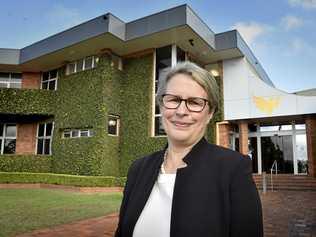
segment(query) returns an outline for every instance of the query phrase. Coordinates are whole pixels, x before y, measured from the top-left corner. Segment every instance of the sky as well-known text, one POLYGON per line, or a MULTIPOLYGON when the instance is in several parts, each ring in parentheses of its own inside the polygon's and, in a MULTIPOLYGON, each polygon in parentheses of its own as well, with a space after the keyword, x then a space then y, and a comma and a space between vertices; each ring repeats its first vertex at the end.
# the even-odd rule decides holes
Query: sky
POLYGON ((0 28, 0 48, 22 48, 49 36, 91 19, 109 12, 127 22, 173 7, 183 4, 188 4, 215 33, 236 29, 240 32, 276 87, 284 91, 291 92, 316 88, 316 0, 194 0, 190 1, 172 0, 161 0, 157 1, 151 0, 114 0, 58 0, 12 0, 8 1, 1 1, 0 28))

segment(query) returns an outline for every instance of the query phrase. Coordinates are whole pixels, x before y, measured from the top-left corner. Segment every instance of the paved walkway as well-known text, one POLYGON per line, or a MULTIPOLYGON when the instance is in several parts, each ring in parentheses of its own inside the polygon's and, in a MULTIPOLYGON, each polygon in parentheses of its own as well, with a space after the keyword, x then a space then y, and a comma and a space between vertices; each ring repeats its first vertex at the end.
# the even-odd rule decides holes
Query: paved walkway
MULTIPOLYGON (((262 203, 263 207, 264 221, 265 237, 294 237, 298 236, 311 237, 316 237, 316 192, 305 192, 284 191, 280 192, 270 192, 264 195, 261 194, 262 203)), ((107 216, 85 220, 70 224, 63 225, 48 229, 39 230, 26 234, 19 235, 18 237, 108 237, 113 236, 117 224, 118 218, 117 214, 112 214, 107 216)))

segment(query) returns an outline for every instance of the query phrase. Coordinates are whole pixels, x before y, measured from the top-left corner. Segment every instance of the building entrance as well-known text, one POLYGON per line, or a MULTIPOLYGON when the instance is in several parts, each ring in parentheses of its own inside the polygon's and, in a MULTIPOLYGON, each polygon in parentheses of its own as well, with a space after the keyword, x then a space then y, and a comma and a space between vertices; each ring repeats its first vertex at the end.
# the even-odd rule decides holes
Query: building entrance
MULTIPOLYGON (((253 173, 261 174, 263 172, 269 173, 274 162, 277 161, 278 173, 289 174, 307 174, 308 170, 307 161, 307 154, 306 133, 304 124, 293 124, 273 126, 262 126, 253 124, 248 126, 249 127, 248 140, 248 154, 252 161, 253 173)), ((233 132, 231 138, 231 147, 238 151, 239 149, 239 132, 233 132)))

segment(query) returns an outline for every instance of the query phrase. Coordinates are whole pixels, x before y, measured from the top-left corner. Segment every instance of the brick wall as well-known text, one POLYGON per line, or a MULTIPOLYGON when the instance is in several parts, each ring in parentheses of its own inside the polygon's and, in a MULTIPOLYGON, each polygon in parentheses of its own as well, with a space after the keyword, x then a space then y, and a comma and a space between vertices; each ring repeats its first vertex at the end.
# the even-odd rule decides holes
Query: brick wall
POLYGON ((228 123, 218 123, 218 145, 228 148, 230 147, 229 140, 230 138, 229 133, 231 129, 231 125, 228 123))
POLYGON ((32 123, 28 124, 17 124, 17 131, 16 150, 16 154, 35 154, 36 142, 36 138, 37 124, 35 123, 32 123))
POLYGON ((246 155, 248 154, 248 124, 245 122, 240 122, 239 125, 239 152, 246 155))
POLYGON ((308 163, 308 167, 309 175, 316 177, 316 117, 310 117, 305 119, 307 120, 305 121, 306 125, 306 131, 307 147, 308 163))
POLYGON ((22 77, 22 88, 33 89, 38 89, 40 88, 41 78, 41 73, 35 72, 23 72, 22 77))

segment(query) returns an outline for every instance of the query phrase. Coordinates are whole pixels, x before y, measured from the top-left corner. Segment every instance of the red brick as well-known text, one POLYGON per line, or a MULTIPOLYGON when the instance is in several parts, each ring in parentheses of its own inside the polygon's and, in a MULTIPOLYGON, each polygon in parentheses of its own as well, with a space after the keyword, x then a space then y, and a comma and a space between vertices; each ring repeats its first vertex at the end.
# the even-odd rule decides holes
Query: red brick
POLYGON ((41 80, 41 73, 37 72, 23 72, 22 75, 22 88, 33 89, 38 89, 40 88, 41 80))

